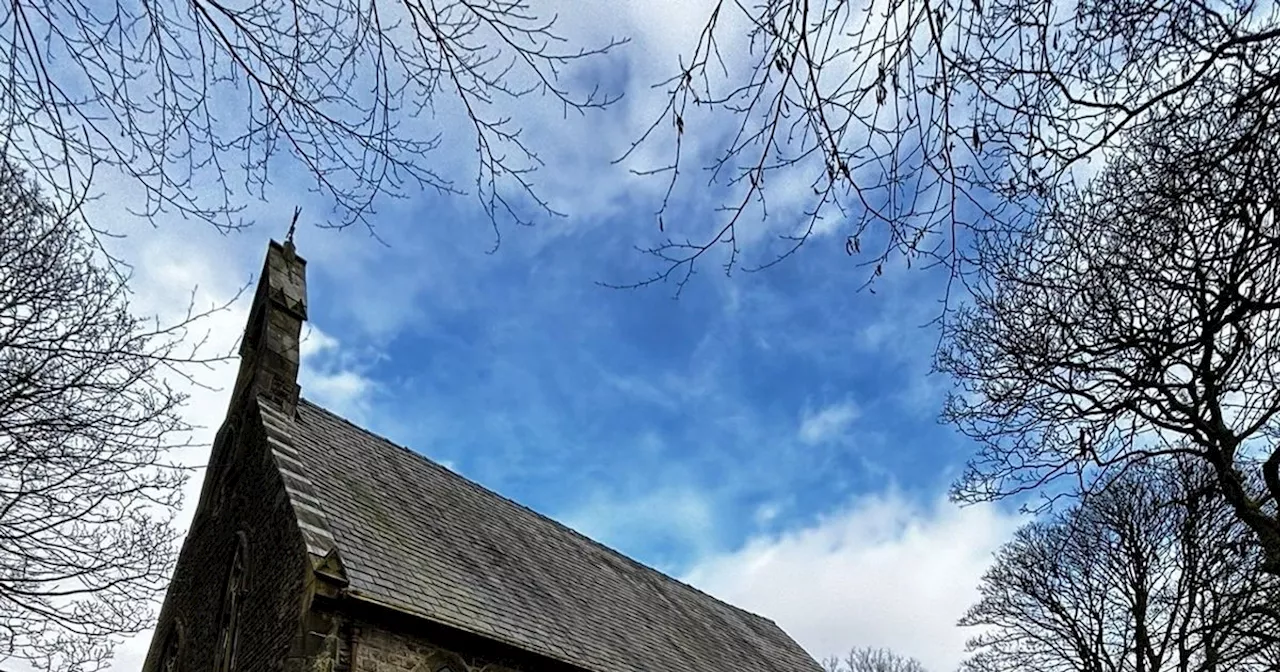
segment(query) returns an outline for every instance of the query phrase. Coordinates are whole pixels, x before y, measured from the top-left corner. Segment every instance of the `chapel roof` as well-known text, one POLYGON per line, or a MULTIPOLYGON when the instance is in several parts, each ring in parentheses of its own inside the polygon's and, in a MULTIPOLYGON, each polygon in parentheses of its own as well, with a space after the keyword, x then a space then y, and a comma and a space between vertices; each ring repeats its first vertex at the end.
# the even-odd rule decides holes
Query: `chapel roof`
POLYGON ((352 594, 417 616, 595 672, 821 672, 817 663, 772 621, 730 605, 621 554, 500 495, 416 453, 369 432, 304 399, 298 404, 293 441, 325 515, 352 594))

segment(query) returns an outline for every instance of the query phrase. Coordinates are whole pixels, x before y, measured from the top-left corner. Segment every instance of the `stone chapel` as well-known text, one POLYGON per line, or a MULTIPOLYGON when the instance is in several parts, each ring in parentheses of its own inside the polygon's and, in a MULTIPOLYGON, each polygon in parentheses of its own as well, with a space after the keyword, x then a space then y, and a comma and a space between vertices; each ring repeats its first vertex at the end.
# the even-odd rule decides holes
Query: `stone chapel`
POLYGON ((167 592, 143 672, 821 672, 821 667, 772 621, 734 607, 626 557, 302 398, 297 380, 301 329, 307 315, 305 264, 290 241, 269 246, 240 348, 241 363, 224 422, 216 435, 196 511, 167 592))

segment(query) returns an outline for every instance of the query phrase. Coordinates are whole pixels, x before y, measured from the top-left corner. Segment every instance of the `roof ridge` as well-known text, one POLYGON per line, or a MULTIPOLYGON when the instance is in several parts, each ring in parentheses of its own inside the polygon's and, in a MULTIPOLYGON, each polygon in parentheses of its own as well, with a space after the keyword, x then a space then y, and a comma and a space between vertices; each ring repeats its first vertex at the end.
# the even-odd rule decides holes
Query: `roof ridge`
POLYGON ((306 405, 384 443, 407 453, 411 456, 434 468, 439 469, 460 480, 468 486, 499 498, 544 520, 564 530, 609 554, 681 588, 706 597, 715 602, 747 616, 763 621, 775 627, 780 627, 772 619, 737 606, 714 596, 688 583, 637 560, 558 521, 496 491, 486 487, 412 449, 364 427, 306 398, 299 397, 299 406, 306 405))

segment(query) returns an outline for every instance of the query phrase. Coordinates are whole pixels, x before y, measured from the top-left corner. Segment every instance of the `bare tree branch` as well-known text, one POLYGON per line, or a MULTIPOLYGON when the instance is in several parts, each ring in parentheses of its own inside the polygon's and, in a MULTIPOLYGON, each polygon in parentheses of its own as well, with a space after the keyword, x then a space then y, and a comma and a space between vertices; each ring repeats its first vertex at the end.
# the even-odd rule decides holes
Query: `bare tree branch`
POLYGON ((919 661, 899 654, 887 648, 860 647, 852 649, 843 659, 833 657, 824 661, 824 668, 829 672, 925 672, 925 668, 919 661))
MULTIPOLYGON (((571 86, 560 79, 566 66, 607 52, 624 41, 610 38, 593 47, 573 46, 556 29, 556 19, 527 0, 478 0, 382 2, 378 0, 157 1, 11 0, 0 8, 0 147, 63 200, 85 191, 93 166, 108 166, 124 173, 146 196, 133 213, 153 220, 173 215, 205 221, 225 231, 243 226, 240 214, 250 196, 265 196, 274 174, 286 164, 302 168, 333 211, 332 226, 367 225, 379 201, 428 189, 451 194, 465 190, 431 158, 455 116, 477 148, 474 192, 496 227, 501 217, 527 223, 531 211, 554 212, 529 178, 541 158, 522 136, 516 101, 529 95, 545 95, 567 110, 581 112, 609 105, 617 96, 571 86)), ((98 233, 109 233, 109 224, 96 223, 98 233)))
POLYGON ((1217 490, 1213 472, 1194 460, 1165 460, 1129 471, 1079 506, 1025 526, 1001 551, 980 585, 981 598, 960 623, 977 629, 965 668, 974 672, 1038 671, 1049 672, 1214 672, 1218 670, 1274 670, 1280 662, 1280 640, 1275 631, 1280 586, 1273 577, 1253 571, 1263 555, 1217 490))
POLYGON ((646 251, 657 259, 657 271, 631 286, 670 280, 682 286, 702 261, 715 257, 727 272, 741 264, 743 231, 752 228, 781 239, 746 267, 760 269, 790 256, 814 235, 834 233, 873 281, 892 259, 948 267, 953 281, 966 282, 986 261, 970 243, 987 235, 1026 232, 1046 198, 1086 177, 1133 134, 1164 126, 1191 107, 1222 113, 1270 96, 1280 79, 1280 6, 1273 2, 1214 3, 1192 0, 1141 3, 1095 0, 1068 3, 1051 0, 876 0, 865 4, 840 0, 758 0, 754 2, 713 2, 699 39, 667 82, 668 104, 622 159, 634 163, 641 148, 669 142, 671 161, 634 170, 669 181, 657 214, 666 238, 646 251), (675 220, 670 197, 678 181, 691 179, 690 161, 705 167, 713 192, 724 199, 716 214, 688 208, 690 220, 675 220), (768 197, 785 199, 790 209, 781 213, 768 207, 768 197), (720 44, 736 45, 729 58, 722 58, 720 44))
POLYGON ((190 311, 185 319, 169 325, 147 323, 131 316, 122 279, 96 264, 80 223, 52 208, 11 164, 0 160, 0 659, 22 660, 41 670, 93 670, 105 665, 117 636, 134 633, 150 624, 152 602, 165 585, 174 557, 175 534, 169 521, 187 471, 168 458, 186 427, 177 412, 185 396, 169 385, 170 374, 190 375, 191 369, 221 359, 203 356, 188 334, 208 312, 190 311))
POLYGON ((944 416, 979 444, 979 451, 954 493, 964 501, 984 500, 1027 492, 1071 492, 1054 484, 1065 477, 1086 492, 1116 471, 1160 455, 1192 455, 1214 468, 1222 495, 1268 550, 1267 571, 1280 572, 1280 520, 1277 516, 1276 442, 1280 397, 1280 246, 1276 231, 1280 194, 1275 177, 1280 167, 1279 93, 1273 86, 1224 111, 1213 105, 1239 86, 1233 77, 1216 86, 1199 88, 1205 103, 1162 112, 1171 123, 1136 134, 1087 187, 1059 191, 1038 214, 1031 236, 988 236, 976 247, 989 272, 946 329, 938 367, 956 377, 962 388, 948 403, 944 416))

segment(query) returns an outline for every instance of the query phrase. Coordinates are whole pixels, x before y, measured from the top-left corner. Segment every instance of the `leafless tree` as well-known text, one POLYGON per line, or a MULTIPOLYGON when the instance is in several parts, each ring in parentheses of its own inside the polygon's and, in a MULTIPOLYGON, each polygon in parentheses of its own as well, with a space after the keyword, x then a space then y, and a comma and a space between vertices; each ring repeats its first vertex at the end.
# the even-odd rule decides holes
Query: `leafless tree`
POLYGON ((1208 3, 1197 0, 1168 0, 1164 2, 1020 0, 759 0, 744 3, 715 0, 698 41, 666 83, 670 101, 635 147, 670 143, 670 162, 633 167, 670 183, 707 178, 724 198, 709 230, 701 226, 708 214, 698 211, 687 222, 671 221, 670 201, 662 202, 657 218, 667 237, 648 251, 660 259, 657 273, 641 283, 671 279, 682 284, 700 261, 717 250, 729 270, 739 263, 741 231, 755 226, 778 233, 782 244, 747 264, 758 269, 790 255, 818 230, 834 230, 873 279, 887 262, 902 254, 909 263, 944 263, 961 279, 986 260, 968 246, 975 236, 1026 230, 1044 199, 1102 163, 1133 133, 1167 125, 1186 108, 1230 110, 1242 105, 1273 105, 1280 80, 1280 4, 1272 1, 1208 3), (790 212, 771 211, 768 197, 789 203, 790 212))
POLYGON ((1280 663, 1280 640, 1276 628, 1280 605, 1280 585, 1274 577, 1253 571, 1261 552, 1221 497, 1213 495, 1217 479, 1197 461, 1187 459, 1132 469, 1078 506, 1023 527, 1001 551, 980 584, 981 598, 960 623, 977 629, 965 668, 977 672, 1200 672, 1274 670, 1280 663))
POLYGON ((1276 443, 1280 397, 1280 251, 1276 217, 1280 202, 1280 132, 1273 107, 1278 92, 1270 89, 1228 111, 1187 108, 1173 124, 1129 137, 1125 147, 1087 187, 1060 191, 1045 203, 1028 236, 988 237, 977 248, 989 272, 947 326, 938 367, 956 377, 960 385, 943 414, 980 447, 954 492, 963 501, 987 500, 1032 491, 1047 493, 1085 492, 1135 463, 1165 455, 1189 455, 1214 469, 1220 493, 1266 548, 1266 570, 1280 574, 1280 450, 1276 443))
POLYGON ((223 229, 236 228, 247 197, 262 194, 282 166, 293 165, 309 174, 314 188, 334 207, 333 226, 367 221, 380 199, 426 188, 450 193, 462 190, 431 158, 452 123, 476 144, 475 194, 493 219, 507 215, 523 222, 532 208, 551 209, 537 194, 529 173, 540 164, 538 151, 521 136, 521 106, 508 104, 529 94, 545 94, 567 112, 602 107, 617 97, 561 81, 562 70, 575 61, 606 52, 620 41, 604 39, 594 46, 573 46, 557 30, 553 11, 537 0, 473 0, 382 2, 375 0, 182 0, 122 0, 104 3, 81 0, 13 0, 0 5, 0 146, 57 198, 78 199, 98 165, 121 171, 147 196, 136 213, 150 219, 162 214, 203 219, 223 229))
POLYGON ((185 471, 168 463, 167 453, 186 427, 176 412, 184 396, 165 384, 168 373, 202 361, 186 330, 201 316, 195 314, 173 326, 159 327, 132 318, 121 278, 96 264, 81 227, 60 217, 12 165, 0 160, 0 660, 24 661, 40 670, 94 670, 106 663, 116 638, 149 626, 151 601, 166 582, 173 560, 175 536, 168 515, 177 504, 185 471))
POLYGON ((916 660, 899 654, 887 648, 860 647, 852 649, 843 659, 832 657, 824 660, 824 666, 828 672, 925 672, 923 665, 916 660))

